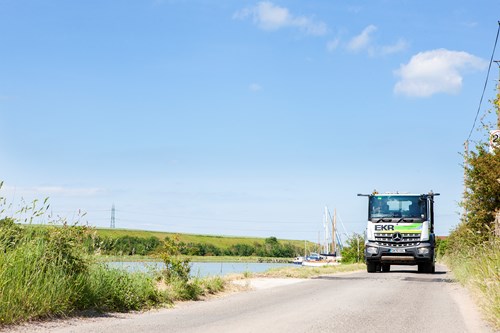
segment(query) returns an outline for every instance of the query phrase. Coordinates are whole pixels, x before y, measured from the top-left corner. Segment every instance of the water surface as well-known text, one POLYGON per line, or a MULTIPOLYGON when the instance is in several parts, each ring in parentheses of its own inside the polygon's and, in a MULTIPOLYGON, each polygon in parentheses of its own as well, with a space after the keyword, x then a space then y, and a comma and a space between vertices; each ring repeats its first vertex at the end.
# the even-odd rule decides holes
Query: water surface
MULTIPOLYGON (((233 273, 242 273, 246 272, 259 273, 264 272, 270 269, 280 267, 287 267, 296 266, 296 265, 284 263, 245 263, 223 262, 191 262, 191 275, 200 277, 213 276, 221 276, 233 273)), ((165 264, 162 262, 110 262, 106 264, 110 267, 117 268, 121 268, 131 272, 137 271, 144 272, 159 270, 165 268, 165 264)))

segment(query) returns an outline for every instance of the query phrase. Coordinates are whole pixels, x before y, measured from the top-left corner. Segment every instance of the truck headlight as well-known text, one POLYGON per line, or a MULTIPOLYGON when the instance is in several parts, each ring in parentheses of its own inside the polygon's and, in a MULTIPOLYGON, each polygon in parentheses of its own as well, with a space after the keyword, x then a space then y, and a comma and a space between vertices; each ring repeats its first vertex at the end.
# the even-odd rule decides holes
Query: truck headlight
POLYGON ((378 250, 376 247, 367 247, 366 250, 368 254, 377 254, 378 250))
POLYGON ((428 247, 421 247, 423 248, 418 248, 418 254, 429 254, 430 251, 428 247))

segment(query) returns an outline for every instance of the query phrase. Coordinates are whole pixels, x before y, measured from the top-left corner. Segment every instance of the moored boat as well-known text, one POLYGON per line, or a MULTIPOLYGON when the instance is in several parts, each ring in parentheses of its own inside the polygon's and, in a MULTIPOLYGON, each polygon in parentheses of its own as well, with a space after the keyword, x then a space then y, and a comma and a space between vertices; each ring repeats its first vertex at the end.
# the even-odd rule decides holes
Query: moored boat
POLYGON ((295 257, 293 260, 293 264, 297 264, 299 265, 303 263, 304 259, 304 257, 298 256, 299 257, 295 257))

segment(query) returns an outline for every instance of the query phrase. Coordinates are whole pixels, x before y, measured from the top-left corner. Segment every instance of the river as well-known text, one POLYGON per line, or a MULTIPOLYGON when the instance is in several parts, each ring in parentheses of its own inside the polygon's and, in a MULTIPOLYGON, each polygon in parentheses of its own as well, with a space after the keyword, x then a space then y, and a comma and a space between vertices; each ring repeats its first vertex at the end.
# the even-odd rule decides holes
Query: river
MULTIPOLYGON (((246 263, 224 262, 191 262, 191 274, 193 277, 220 276, 226 275, 232 273, 242 273, 246 272, 257 273, 264 272, 270 269, 280 267, 290 267, 298 265, 283 263, 246 263)), ((159 270, 163 269, 166 266, 161 262, 109 262, 107 266, 114 268, 120 268, 132 272, 136 271, 145 272, 159 270)))

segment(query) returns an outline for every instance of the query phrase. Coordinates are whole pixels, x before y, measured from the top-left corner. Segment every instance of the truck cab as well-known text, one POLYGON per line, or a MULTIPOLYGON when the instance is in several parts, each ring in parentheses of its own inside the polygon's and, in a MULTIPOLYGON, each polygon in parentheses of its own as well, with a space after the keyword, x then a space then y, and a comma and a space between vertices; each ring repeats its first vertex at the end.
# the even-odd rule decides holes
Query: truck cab
POLYGON ((375 192, 371 194, 357 194, 368 197, 368 219, 366 231, 365 258, 368 273, 379 271, 385 272, 390 271, 390 265, 418 265, 418 273, 435 273, 435 245, 434 222, 434 197, 440 194, 431 192, 427 194, 389 193, 380 194, 375 192))

